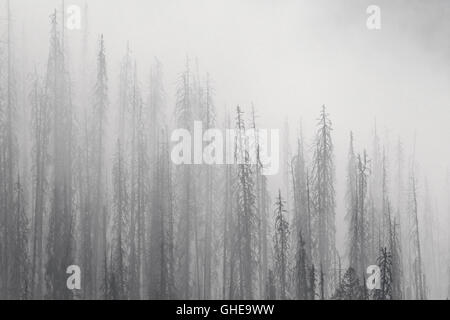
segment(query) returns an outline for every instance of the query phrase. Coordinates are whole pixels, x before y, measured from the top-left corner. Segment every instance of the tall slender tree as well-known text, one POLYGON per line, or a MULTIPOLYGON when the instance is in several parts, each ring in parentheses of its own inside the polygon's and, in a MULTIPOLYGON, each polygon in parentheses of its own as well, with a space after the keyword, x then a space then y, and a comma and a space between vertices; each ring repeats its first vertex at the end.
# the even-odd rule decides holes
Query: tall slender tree
POLYGON ((67 288, 65 284, 65 268, 73 263, 73 212, 72 207, 73 203, 72 192, 72 129, 73 121, 68 74, 65 67, 64 50, 64 34, 58 31, 57 15, 56 10, 51 17, 50 49, 47 67, 46 88, 49 95, 49 102, 53 120, 51 131, 51 140, 53 144, 52 161, 53 166, 52 179, 52 192, 47 250, 48 258, 46 271, 47 281, 47 296, 54 299, 59 298, 67 299, 72 297, 72 293, 67 288))
POLYGON ((245 124, 243 118, 243 113, 238 105, 236 118, 237 140, 235 155, 238 165, 238 170, 237 174, 238 178, 237 187, 238 189, 236 193, 237 199, 237 216, 238 238, 239 253, 240 295, 241 299, 253 299, 254 295, 253 284, 254 276, 252 269, 254 262, 255 252, 253 250, 256 236, 257 218, 255 214, 255 208, 256 202, 253 175, 253 169, 250 162, 249 145, 248 138, 245 133, 245 124))
POLYGON ((331 137, 332 128, 330 119, 325 107, 323 105, 318 122, 318 127, 314 143, 313 171, 312 176, 312 193, 314 209, 314 214, 312 223, 314 230, 314 259, 316 263, 322 265, 322 269, 326 283, 323 294, 327 297, 333 288, 334 283, 333 274, 333 258, 335 250, 335 200, 334 179, 335 171, 333 157, 333 145, 331 137))
POLYGON ((289 223, 286 216, 287 212, 285 208, 285 202, 281 196, 281 190, 279 190, 277 199, 275 205, 275 224, 274 247, 275 268, 279 285, 280 298, 285 301, 289 289, 288 287, 289 257, 289 240, 290 236, 289 223))

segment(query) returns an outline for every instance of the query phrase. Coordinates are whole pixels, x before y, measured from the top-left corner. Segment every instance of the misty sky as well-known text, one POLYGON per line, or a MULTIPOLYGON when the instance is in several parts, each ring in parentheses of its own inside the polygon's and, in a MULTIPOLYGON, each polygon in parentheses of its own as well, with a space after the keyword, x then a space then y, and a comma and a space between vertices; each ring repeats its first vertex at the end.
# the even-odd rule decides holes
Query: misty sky
MULTIPOLYGON (((420 180, 427 174, 429 183, 437 190, 441 190, 450 158, 449 136, 450 110, 450 1, 425 0, 421 1, 305 0, 290 1, 282 0, 181 1, 169 0, 89 0, 90 59, 94 61, 98 35, 103 32, 106 41, 107 61, 113 90, 118 77, 118 68, 128 40, 138 63, 142 82, 146 84, 150 64, 156 55, 163 64, 168 102, 172 104, 177 77, 184 67, 186 54, 193 59, 198 58, 201 72, 209 72, 214 83, 216 107, 234 108, 237 104, 248 107, 252 101, 258 110, 260 126, 280 128, 285 120, 289 119, 291 134, 295 134, 301 118, 306 138, 311 141, 315 123, 322 104, 327 106, 335 129, 333 134, 337 165, 337 183, 342 186, 345 181, 344 171, 347 154, 349 129, 354 131, 357 148, 370 147, 375 120, 381 137, 395 143, 399 135, 404 141, 407 155, 411 154, 413 137, 416 131, 416 156, 420 169, 420 180), (371 3, 381 7, 381 30, 368 30, 366 26, 366 9, 371 3)), ((27 52, 26 65, 31 71, 34 64, 41 68, 45 65, 48 47, 49 15, 55 7, 60 8, 62 2, 58 0, 11 0, 16 31, 26 36, 15 45, 25 47, 27 52)), ((80 51, 82 31, 68 31, 69 48, 75 52, 80 51)), ((339 216, 343 216, 342 201, 343 193, 339 190, 338 199, 339 216)), ((84 5, 84 1, 66 0, 66 5, 75 4, 84 5)), ((113 96, 109 98, 113 105, 117 98, 113 96)))

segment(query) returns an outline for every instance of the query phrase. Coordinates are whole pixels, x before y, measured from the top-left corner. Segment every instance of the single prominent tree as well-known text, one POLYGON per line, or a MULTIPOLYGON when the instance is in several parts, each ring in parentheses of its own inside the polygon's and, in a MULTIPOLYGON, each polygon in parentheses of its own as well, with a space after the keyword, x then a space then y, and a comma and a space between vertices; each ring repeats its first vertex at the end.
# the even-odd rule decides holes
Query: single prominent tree
POLYGON ((96 271, 97 279, 92 279, 95 287, 94 292, 103 291, 100 296, 105 296, 107 289, 107 276, 106 272, 107 260, 107 245, 105 241, 107 229, 106 220, 104 216, 106 212, 106 200, 105 189, 106 181, 105 158, 105 130, 106 114, 108 106, 108 81, 104 40, 101 34, 99 42, 99 49, 97 57, 97 76, 95 88, 93 111, 91 126, 91 135, 94 141, 91 145, 92 149, 90 153, 92 160, 92 167, 93 189, 90 196, 92 197, 92 216, 91 220, 93 223, 90 230, 89 225, 85 240, 92 238, 94 239, 93 247, 95 260, 94 264, 96 271))
POLYGON ((51 18, 50 50, 48 59, 46 81, 46 90, 49 96, 50 111, 53 118, 51 129, 51 140, 53 144, 52 161, 53 168, 51 186, 51 203, 47 249, 48 260, 46 269, 47 287, 47 294, 49 298, 57 299, 64 299, 71 298, 71 292, 67 290, 65 282, 65 273, 60 270, 73 263, 73 208, 72 159, 73 135, 72 137, 73 121, 72 112, 73 108, 71 100, 69 78, 65 65, 64 40, 64 31, 58 32, 57 15, 55 11, 51 18))
POLYGON ((279 285, 280 299, 285 300, 287 296, 288 284, 289 260, 290 262, 289 253, 289 240, 290 236, 289 223, 286 216, 287 212, 285 208, 285 202, 281 196, 281 191, 279 190, 277 199, 275 205, 275 223, 274 248, 275 268, 279 285))
POLYGON ((32 298, 39 299, 43 298, 44 280, 44 232, 45 222, 44 218, 47 212, 47 207, 46 205, 48 197, 49 161, 50 156, 49 152, 50 136, 50 107, 46 91, 36 73, 33 76, 32 88, 29 95, 31 106, 31 121, 33 137, 32 158, 32 188, 33 192, 32 201, 32 215, 34 223, 32 230, 32 236, 31 281, 32 298))
POLYGON ((323 105, 318 122, 318 127, 314 143, 313 171, 312 176, 312 189, 314 209, 313 225, 314 231, 314 259, 317 264, 322 266, 326 285, 324 289, 326 297, 330 293, 333 287, 333 273, 336 270, 334 261, 335 247, 335 198, 334 179, 335 171, 333 157, 333 145, 331 137, 332 128, 330 119, 325 107, 323 105))
POLYGON ((253 299, 254 295, 253 286, 254 274, 252 270, 255 258, 253 247, 256 242, 257 230, 257 218, 255 212, 256 198, 255 194, 253 168, 250 162, 249 145, 248 137, 245 134, 245 124, 243 118, 243 113, 238 105, 236 112, 236 116, 237 142, 236 146, 235 157, 238 161, 237 178, 237 188, 236 192, 237 202, 237 237, 239 252, 240 288, 240 299, 253 299))

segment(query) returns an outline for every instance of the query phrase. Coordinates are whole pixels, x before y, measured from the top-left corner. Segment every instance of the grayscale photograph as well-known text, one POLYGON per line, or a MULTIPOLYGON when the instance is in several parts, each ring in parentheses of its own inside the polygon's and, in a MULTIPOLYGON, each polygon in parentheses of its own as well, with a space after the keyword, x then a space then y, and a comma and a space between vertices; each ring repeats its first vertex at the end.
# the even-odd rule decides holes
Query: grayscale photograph
POLYGON ((169 311, 175 315, 271 314, 278 309, 277 300, 445 300, 450 298, 450 135, 450 0, 0 0, 0 300, 163 300, 180 301, 169 311), (217 307, 191 302, 221 300, 217 307), (250 301, 237 305, 222 304, 230 300, 250 301))

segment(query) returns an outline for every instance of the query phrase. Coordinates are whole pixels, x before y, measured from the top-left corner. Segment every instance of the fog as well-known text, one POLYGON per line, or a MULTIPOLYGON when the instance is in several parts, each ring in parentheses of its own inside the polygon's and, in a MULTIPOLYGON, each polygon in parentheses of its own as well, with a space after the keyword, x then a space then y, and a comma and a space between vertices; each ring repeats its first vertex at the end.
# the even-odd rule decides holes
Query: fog
MULTIPOLYGON (((347 265, 348 230, 346 199, 347 168, 350 130, 354 135, 355 153, 367 149, 370 159, 374 152, 374 135, 376 131, 387 158, 388 190, 396 195, 397 143, 401 140, 404 153, 404 170, 410 168, 413 160, 417 182, 419 226, 424 229, 429 217, 424 214, 426 183, 430 191, 434 223, 431 228, 438 237, 430 242, 436 246, 442 269, 439 274, 449 283, 450 240, 447 235, 450 224, 448 175, 450 162, 450 149, 447 139, 450 135, 450 18, 450 2, 445 0, 417 1, 299 0, 295 1, 241 0, 220 1, 128 0, 65 0, 65 8, 75 4, 81 8, 81 29, 65 31, 65 58, 72 88, 74 108, 83 109, 83 86, 94 88, 99 37, 103 33, 108 74, 109 106, 106 116, 111 127, 105 138, 108 151, 112 157, 116 139, 114 127, 118 117, 120 65, 128 44, 137 65, 139 82, 146 99, 152 64, 156 57, 162 65, 168 116, 172 118, 179 80, 188 58, 194 71, 198 68, 200 75, 209 74, 214 92, 214 105, 223 120, 227 109, 233 115, 237 105, 242 107, 248 117, 254 104, 259 128, 274 128, 289 132, 290 158, 296 151, 296 141, 301 129, 304 139, 307 164, 312 162, 317 122, 324 104, 332 124, 332 138, 334 146, 336 205, 336 247, 347 265), (369 15, 365 9, 373 3, 381 8, 381 30, 371 30, 365 25, 369 15)), ((18 116, 27 114, 30 75, 35 70, 44 75, 48 62, 51 12, 56 8, 60 20, 63 3, 58 0, 13 0, 11 6, 13 36, 12 41, 18 94, 25 103, 18 116)), ((283 175, 290 176, 282 166, 279 174, 267 178, 271 202, 269 214, 272 220, 273 203, 280 188, 283 192, 291 210, 293 205, 290 188, 283 175)), ((439 285, 436 278, 429 288, 429 297, 443 298, 448 296, 448 285, 439 285)), ((0 25, 2 33, 6 33, 6 0, 1 0, 0 25)), ((26 127, 28 119, 25 115, 18 123, 26 127)), ((25 158, 19 156, 20 163, 27 167, 25 158)), ((19 136, 28 129, 20 128, 16 131, 19 136)), ((426 235, 420 234, 421 241, 427 243, 426 235)), ((282 162, 289 163, 284 153, 282 162)))

